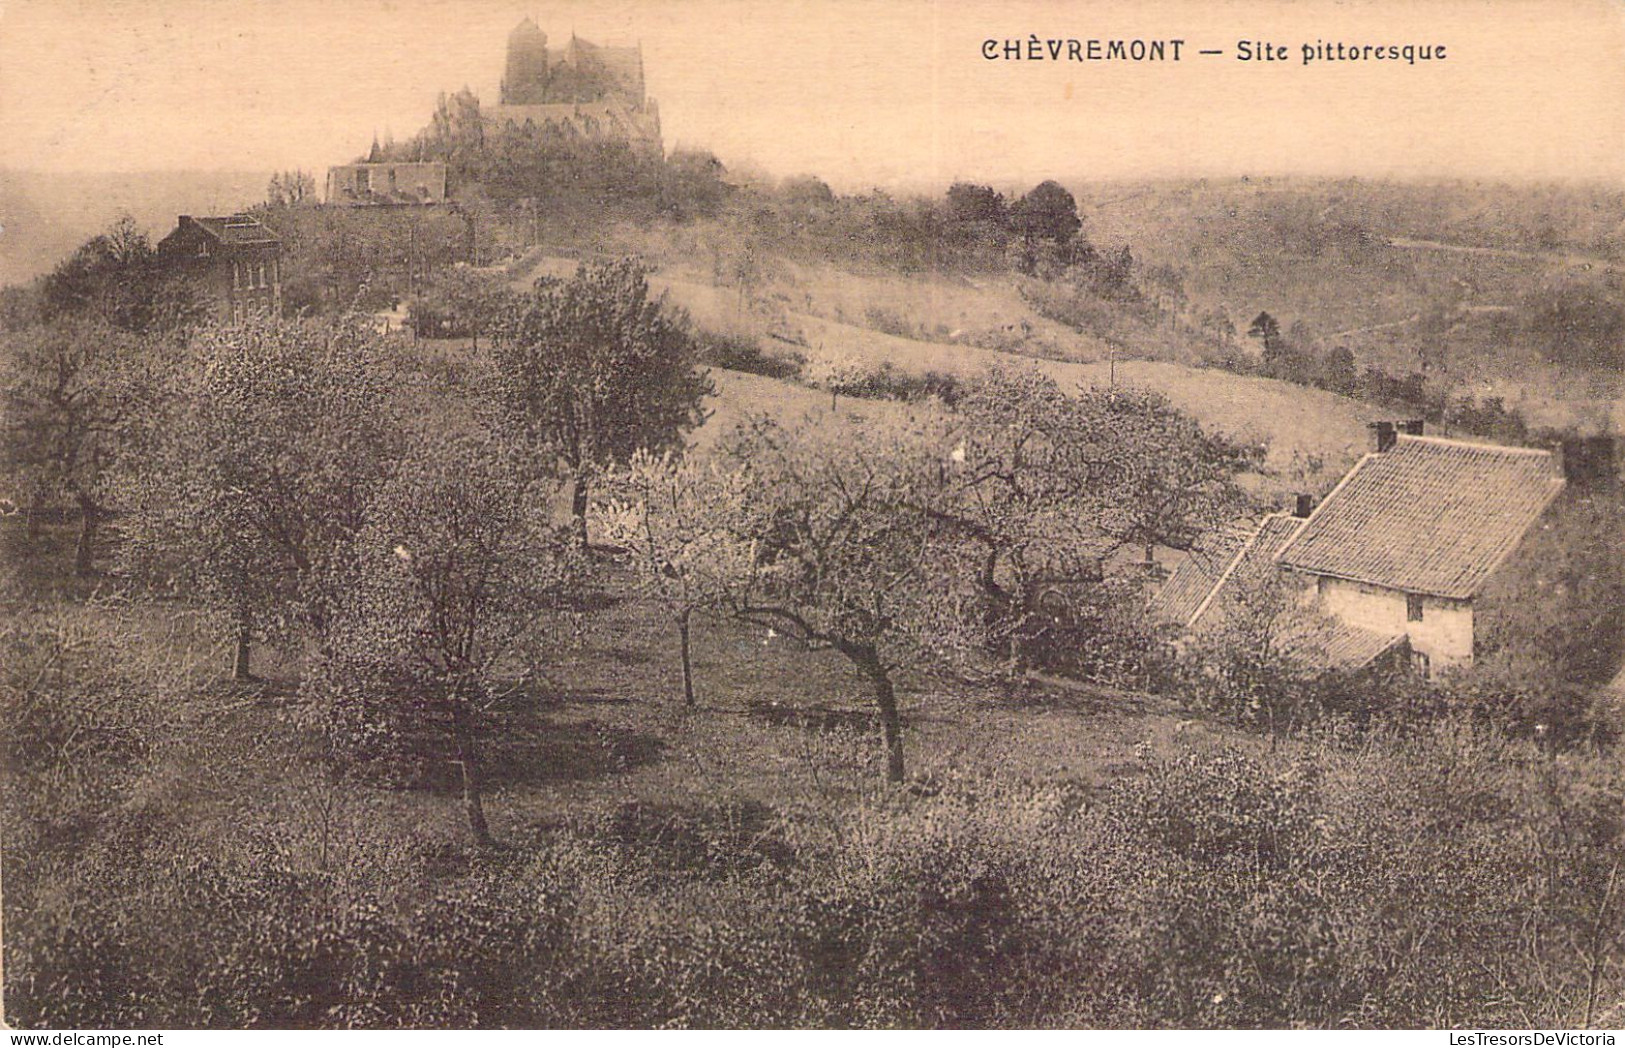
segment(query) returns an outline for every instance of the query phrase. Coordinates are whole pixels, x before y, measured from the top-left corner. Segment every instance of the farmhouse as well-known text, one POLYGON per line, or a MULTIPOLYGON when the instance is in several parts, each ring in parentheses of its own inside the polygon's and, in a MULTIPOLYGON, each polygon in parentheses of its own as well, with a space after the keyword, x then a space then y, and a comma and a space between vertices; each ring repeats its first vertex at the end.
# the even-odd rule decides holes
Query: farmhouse
POLYGON ((1549 451, 1471 443, 1396 432, 1378 425, 1378 450, 1366 455, 1333 490, 1277 555, 1280 565, 1312 579, 1320 612, 1362 629, 1405 634, 1418 668, 1425 672, 1471 664, 1474 654, 1474 604, 1482 589, 1556 497, 1564 484, 1555 456, 1549 451))
POLYGON ((251 216, 199 217, 181 215, 177 227, 157 244, 157 255, 166 268, 181 274, 197 289, 212 315, 221 320, 238 320, 253 312, 281 312, 281 240, 268 228, 251 216))
POLYGON ((1362 458, 1316 508, 1302 495, 1293 514, 1271 514, 1247 534, 1221 533, 1180 565, 1152 603, 1155 614, 1197 636, 1267 604, 1260 591, 1272 586, 1288 595, 1269 610, 1279 616, 1278 647, 1317 669, 1355 669, 1408 651, 1412 664, 1424 674, 1471 664, 1475 653, 1475 607, 1485 586, 1545 512, 1565 485, 1554 454, 1543 450, 1489 445, 1424 436, 1413 422, 1402 433, 1391 423, 1377 424, 1376 449, 1362 458))
POLYGON ((1278 562, 1279 553, 1307 526, 1310 502, 1304 495, 1293 513, 1271 513, 1250 528, 1222 530, 1183 561, 1153 598, 1152 611, 1160 619, 1178 626, 1184 639, 1207 638, 1227 629, 1268 634, 1276 650, 1313 670, 1354 670, 1404 655, 1406 638, 1402 631, 1371 629, 1319 613, 1311 605, 1302 579, 1282 570, 1278 562))

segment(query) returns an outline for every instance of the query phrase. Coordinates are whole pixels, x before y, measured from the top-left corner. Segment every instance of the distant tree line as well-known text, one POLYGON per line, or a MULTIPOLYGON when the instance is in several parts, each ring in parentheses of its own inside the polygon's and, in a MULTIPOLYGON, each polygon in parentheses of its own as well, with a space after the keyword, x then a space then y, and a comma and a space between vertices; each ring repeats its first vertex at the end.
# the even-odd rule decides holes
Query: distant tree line
POLYGON ((1391 409, 1464 431, 1514 444, 1528 443, 1535 435, 1520 412, 1507 406, 1502 398, 1452 394, 1448 384, 1414 371, 1403 376, 1394 376, 1376 366, 1358 367, 1353 352, 1342 344, 1319 353, 1305 333, 1292 338, 1282 332, 1277 319, 1266 311, 1255 316, 1246 333, 1262 346, 1257 363, 1235 354, 1220 359, 1223 366, 1232 371, 1258 374, 1365 400, 1391 409))

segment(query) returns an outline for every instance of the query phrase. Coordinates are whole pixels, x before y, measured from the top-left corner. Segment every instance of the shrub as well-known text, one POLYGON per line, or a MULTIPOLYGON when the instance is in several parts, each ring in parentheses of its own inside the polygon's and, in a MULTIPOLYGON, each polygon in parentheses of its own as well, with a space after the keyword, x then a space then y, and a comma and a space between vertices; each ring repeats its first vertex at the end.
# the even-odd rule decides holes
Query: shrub
POLYGON ((746 336, 700 331, 695 336, 699 362, 705 365, 754 374, 774 379, 787 380, 799 377, 806 362, 805 356, 795 351, 771 354, 764 352, 758 342, 746 336))

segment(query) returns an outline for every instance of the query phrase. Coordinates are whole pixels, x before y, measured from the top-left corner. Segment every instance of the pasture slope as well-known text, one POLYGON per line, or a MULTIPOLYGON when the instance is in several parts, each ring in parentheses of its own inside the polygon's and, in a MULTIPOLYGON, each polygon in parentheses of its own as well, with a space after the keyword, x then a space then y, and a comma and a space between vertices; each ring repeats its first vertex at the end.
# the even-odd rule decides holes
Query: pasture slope
MULTIPOLYGON (((768 316, 742 307, 737 290, 708 283, 678 269, 653 273, 650 285, 687 312, 699 330, 754 337, 769 345, 768 332, 796 340, 806 357, 837 356, 877 367, 884 362, 906 376, 935 371, 967 379, 995 366, 1033 368, 1053 377, 1064 389, 1105 388, 1111 383, 1156 391, 1211 431, 1243 444, 1268 447, 1264 468, 1278 480, 1263 488, 1325 490, 1366 450, 1366 424, 1382 415, 1380 410, 1345 397, 1274 380, 1164 362, 1110 359, 1110 346, 1037 315, 1014 293, 991 279, 971 288, 950 280, 917 280, 784 266, 774 300, 792 305, 768 316), (921 331, 939 330, 950 322, 981 331, 1015 329, 1024 344, 1010 352, 958 342, 901 337, 842 319, 877 308, 877 302, 896 322, 921 331), (1021 351, 1034 343, 1043 357, 1021 351)), ((711 420, 697 438, 702 447, 746 414, 764 412, 782 416, 828 406, 827 397, 795 384, 716 370, 718 393, 711 420)), ((575 259, 535 255, 516 268, 515 286, 523 287, 540 275, 568 276, 576 267, 575 259)), ((883 406, 842 398, 842 411, 883 412, 883 406)))

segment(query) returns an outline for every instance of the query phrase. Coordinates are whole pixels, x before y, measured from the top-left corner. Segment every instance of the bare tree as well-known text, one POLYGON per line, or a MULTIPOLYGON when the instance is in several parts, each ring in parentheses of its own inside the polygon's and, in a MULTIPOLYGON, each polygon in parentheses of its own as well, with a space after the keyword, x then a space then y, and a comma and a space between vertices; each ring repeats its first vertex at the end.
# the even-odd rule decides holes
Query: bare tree
POLYGON ((397 439, 387 367, 374 336, 363 323, 255 318, 244 324, 208 331, 196 342, 194 366, 180 375, 148 445, 123 473, 118 493, 127 540, 126 565, 145 577, 172 578, 232 615, 236 630, 234 673, 246 679, 253 635, 286 636, 322 628, 345 584, 351 543, 364 521, 365 508, 385 477, 397 439))
POLYGON ((943 483, 923 510, 974 548, 973 578, 987 601, 989 642, 1007 644, 1012 662, 1019 661, 1019 645, 1045 594, 1060 588, 1094 585, 1102 580, 1104 561, 1126 546, 1189 548, 1200 535, 1244 504, 1232 476, 1243 464, 1228 447, 1205 436, 1197 425, 1154 396, 1128 390, 1086 391, 1070 396, 1051 379, 1035 372, 994 370, 968 387, 938 440, 952 442, 951 464, 925 463, 925 468, 943 473, 943 483))
POLYGON ((857 425, 845 429, 812 423, 788 430, 768 420, 757 420, 732 438, 725 453, 747 476, 746 516, 740 529, 755 545, 751 578, 730 597, 735 615, 746 621, 781 630, 812 646, 836 651, 846 657, 871 687, 882 730, 888 780, 902 782, 904 759, 896 686, 897 671, 965 648, 955 642, 969 618, 967 596, 957 585, 956 545, 922 505, 933 499, 936 482, 919 461, 949 454, 917 430, 857 425))
POLYGON ((308 172, 301 170, 288 170, 273 175, 267 189, 267 204, 272 207, 295 207, 316 203, 316 185, 314 177, 308 172))
POLYGON ((633 259, 606 264, 584 264, 570 281, 542 279, 499 332, 493 352, 499 374, 498 393, 521 427, 534 441, 554 453, 573 484, 573 510, 580 545, 587 545, 586 524, 591 489, 602 470, 626 461, 639 449, 666 450, 703 420, 702 402, 712 386, 695 364, 694 348, 681 319, 665 309, 663 298, 650 296, 645 267, 633 259))
POLYGON ((7 335, 7 351, 0 365, 0 389, 6 408, 3 450, 8 468, 36 493, 70 497, 80 513, 80 529, 74 568, 81 577, 92 572, 99 530, 108 510, 105 483, 112 468, 129 453, 142 419, 148 415, 167 355, 163 345, 96 322, 66 318, 7 335))

